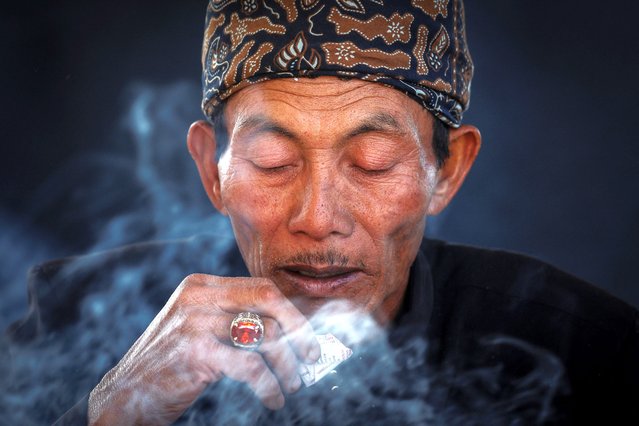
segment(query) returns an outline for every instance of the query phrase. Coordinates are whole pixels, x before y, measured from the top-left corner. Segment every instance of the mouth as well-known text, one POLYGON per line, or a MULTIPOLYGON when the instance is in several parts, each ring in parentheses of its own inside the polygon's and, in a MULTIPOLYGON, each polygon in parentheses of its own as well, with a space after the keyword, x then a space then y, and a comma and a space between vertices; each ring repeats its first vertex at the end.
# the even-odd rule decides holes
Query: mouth
POLYGON ((318 267, 307 265, 287 265, 280 269, 283 274, 285 279, 288 281, 303 294, 308 297, 319 297, 321 298, 335 296, 341 288, 353 283, 363 273, 360 269, 356 268, 336 266, 318 267))

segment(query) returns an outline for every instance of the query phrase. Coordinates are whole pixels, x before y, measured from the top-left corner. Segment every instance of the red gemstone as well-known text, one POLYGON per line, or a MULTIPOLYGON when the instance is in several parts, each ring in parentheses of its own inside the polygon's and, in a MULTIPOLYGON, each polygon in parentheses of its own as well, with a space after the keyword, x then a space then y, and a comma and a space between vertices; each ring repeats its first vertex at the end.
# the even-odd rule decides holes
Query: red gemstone
POLYGON ((252 346, 257 344, 261 341, 263 334, 260 324, 255 321, 248 319, 250 320, 236 320, 231 329, 231 336, 234 342, 242 346, 252 346))

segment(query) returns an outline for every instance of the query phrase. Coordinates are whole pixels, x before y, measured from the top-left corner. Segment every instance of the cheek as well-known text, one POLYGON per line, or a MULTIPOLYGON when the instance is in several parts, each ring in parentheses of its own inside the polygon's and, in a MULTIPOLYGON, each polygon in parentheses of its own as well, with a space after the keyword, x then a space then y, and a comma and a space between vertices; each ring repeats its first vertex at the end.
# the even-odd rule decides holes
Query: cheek
POLYGON ((388 205, 387 219, 399 225, 403 223, 411 223, 424 217, 427 209, 428 199, 429 198, 427 192, 423 190, 413 183, 403 185, 399 185, 389 194, 385 197, 388 205))
POLYGON ((415 176, 406 176, 402 179, 395 179, 392 183, 377 187, 375 191, 363 192, 361 199, 365 206, 362 216, 367 217, 363 222, 368 224, 370 234, 378 234, 376 239, 385 237, 402 240, 418 237, 422 239, 419 230, 423 231, 423 225, 430 197, 430 193, 427 185, 420 185, 415 176))
POLYGON ((421 243, 425 225, 425 218, 430 197, 429 186, 425 183, 420 185, 417 177, 411 175, 394 181, 385 187, 378 187, 378 191, 370 192, 360 200, 366 200, 366 211, 362 211, 360 220, 376 247, 377 257, 376 261, 383 281, 386 282, 386 291, 391 292, 407 279, 409 267, 412 263, 421 243))
POLYGON ((236 176, 222 182, 221 191, 222 201, 227 211, 241 250, 245 254, 259 248, 264 242, 272 237, 281 222, 286 210, 285 199, 283 192, 262 187, 254 180, 235 179, 236 176))
POLYGON ((420 245, 424 231, 428 196, 424 192, 408 189, 398 193, 393 203, 389 203, 392 207, 387 213, 385 219, 387 222, 389 239, 387 253, 388 256, 399 261, 398 269, 403 269, 409 266, 420 245))

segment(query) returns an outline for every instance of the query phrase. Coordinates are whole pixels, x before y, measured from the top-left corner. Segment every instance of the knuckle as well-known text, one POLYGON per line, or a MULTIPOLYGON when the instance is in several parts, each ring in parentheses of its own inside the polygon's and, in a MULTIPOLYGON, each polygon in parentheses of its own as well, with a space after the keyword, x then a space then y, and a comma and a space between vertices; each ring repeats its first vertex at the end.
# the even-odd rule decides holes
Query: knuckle
POLYGON ((200 273, 194 273, 190 274, 185 277, 180 285, 186 287, 201 285, 204 281, 204 279, 205 275, 200 273))
POLYGON ((198 274, 190 274, 183 279, 174 292, 174 296, 178 298, 182 298, 190 292, 201 280, 198 274))
POLYGON ((218 279, 219 277, 198 273, 193 273, 184 278, 174 293, 177 302, 189 305, 198 305, 209 299, 216 294, 215 291, 211 292, 211 285, 217 284, 218 279))
POLYGON ((266 283, 262 283, 255 288, 256 295, 257 299, 265 303, 270 304, 274 304, 281 301, 282 296, 279 290, 269 281, 266 283))
POLYGON ((190 274, 185 277, 182 281, 182 284, 187 285, 191 285, 195 283, 198 283, 202 281, 202 274, 194 273, 196 274, 190 274))

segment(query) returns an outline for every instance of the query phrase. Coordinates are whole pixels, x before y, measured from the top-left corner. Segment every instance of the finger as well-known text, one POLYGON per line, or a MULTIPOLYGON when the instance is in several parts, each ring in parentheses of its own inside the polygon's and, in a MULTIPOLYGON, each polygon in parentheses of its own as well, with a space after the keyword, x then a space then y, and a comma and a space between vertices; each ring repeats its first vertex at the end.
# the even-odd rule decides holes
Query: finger
POLYGON ((272 281, 265 279, 259 279, 249 288, 243 288, 249 308, 268 317, 275 319, 280 325, 284 333, 288 335, 293 335, 297 334, 307 336, 313 336, 314 334, 312 327, 305 317, 293 304, 289 299, 284 296, 272 281))
POLYGON ((265 337, 263 343, 259 346, 258 350, 264 357, 279 381, 282 388, 289 394, 297 391, 300 387, 302 383, 298 372, 299 368, 299 362, 288 339, 282 332, 277 322, 267 317, 264 322, 265 324, 265 337))
MULTIPOLYGON (((263 355, 267 363, 277 378, 283 390, 288 393, 292 393, 298 390, 301 385, 301 380, 298 373, 299 362, 287 338, 283 333, 278 323, 271 318, 266 317, 262 317, 264 325, 264 339, 256 350, 263 355)), ((228 345, 233 346, 232 340, 230 336, 230 324, 235 316, 226 314, 224 315, 216 315, 211 321, 212 334, 216 336, 218 340, 228 345)))
POLYGON ((210 353, 210 365, 217 366, 224 375, 232 379, 246 384, 255 394, 266 407, 273 410, 279 409, 284 406, 284 396, 277 379, 268 367, 260 354, 255 352, 238 349, 230 347, 219 342, 214 342, 214 348, 210 353))
POLYGON ((318 360, 321 353, 319 345, 315 338, 313 328, 307 320, 291 302, 283 295, 272 281, 264 278, 223 278, 206 275, 199 278, 209 285, 211 290, 209 293, 210 301, 229 313, 236 313, 248 310, 275 319, 286 336, 298 357, 306 363, 312 363, 318 360))
POLYGON ((256 286, 254 292, 258 295, 252 300, 257 301, 249 308, 260 314, 274 319, 297 355, 299 359, 307 363, 313 363, 320 357, 320 348, 315 336, 314 330, 308 321, 290 301, 283 296, 276 287, 267 285, 263 286, 256 286))

